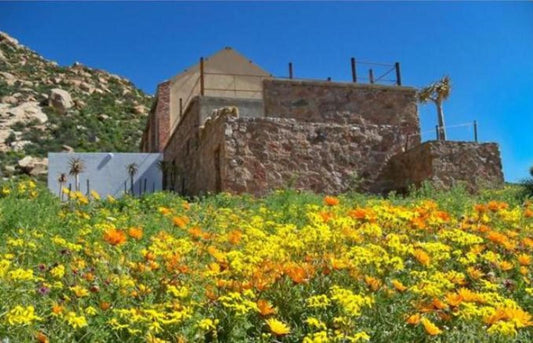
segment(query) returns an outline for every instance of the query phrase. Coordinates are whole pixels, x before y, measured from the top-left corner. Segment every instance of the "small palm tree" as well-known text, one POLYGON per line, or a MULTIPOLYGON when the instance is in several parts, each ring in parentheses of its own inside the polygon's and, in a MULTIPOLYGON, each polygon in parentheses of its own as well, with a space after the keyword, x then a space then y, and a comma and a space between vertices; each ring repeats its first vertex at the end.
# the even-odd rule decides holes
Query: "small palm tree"
POLYGON ((79 174, 81 174, 85 169, 85 165, 84 161, 79 158, 71 158, 69 161, 69 168, 70 166, 69 175, 70 175, 74 176, 75 180, 75 186, 76 192, 80 190, 79 174))
POLYGON ((134 192, 134 176, 137 174, 138 170, 138 166, 136 163, 132 163, 127 166, 127 170, 130 178, 130 182, 131 194, 135 193, 134 192))
POLYGON ((428 86, 423 88, 419 91, 417 95, 419 102, 424 103, 431 101, 435 104, 437 108, 438 122, 438 140, 446 140, 446 136, 444 119, 444 115, 442 105, 445 100, 449 97, 451 90, 451 84, 449 76, 444 76, 442 79, 428 86))
POLYGON ((68 179, 67 174, 65 173, 61 173, 58 177, 57 182, 58 180, 59 186, 59 195, 61 200, 63 200, 63 189, 68 179))

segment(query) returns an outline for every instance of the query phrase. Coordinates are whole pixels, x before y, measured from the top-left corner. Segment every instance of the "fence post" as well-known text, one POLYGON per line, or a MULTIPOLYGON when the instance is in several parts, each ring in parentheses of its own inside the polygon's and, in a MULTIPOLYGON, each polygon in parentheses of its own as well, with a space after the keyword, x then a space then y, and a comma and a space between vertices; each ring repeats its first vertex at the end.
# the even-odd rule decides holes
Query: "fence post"
POLYGON ((436 140, 440 140, 440 136, 439 127, 438 125, 435 126, 436 132, 436 140))
POLYGON ((293 79, 293 67, 292 62, 289 62, 289 79, 293 79))
POLYGON ((352 81, 355 83, 357 83, 356 63, 356 62, 354 57, 352 57, 351 60, 351 65, 352 77, 352 81))
POLYGON ((478 135, 477 124, 477 120, 474 120, 473 124, 474 128, 474 139, 477 144, 478 142, 478 135))
POLYGON ((179 98, 179 109, 180 117, 183 113, 183 105, 182 98, 179 98))
POLYGON ((91 195, 90 194, 90 183, 89 179, 86 179, 87 191, 87 196, 91 195))
POLYGON ((371 84, 374 84, 374 79, 373 70, 371 69, 369 69, 369 79, 371 84))
POLYGON ((400 63, 398 62, 395 63, 396 77, 396 82, 398 86, 400 86, 402 85, 401 80, 400 63))
POLYGON ((204 59, 202 56, 200 59, 200 93, 203 97, 205 95, 204 80, 204 59))

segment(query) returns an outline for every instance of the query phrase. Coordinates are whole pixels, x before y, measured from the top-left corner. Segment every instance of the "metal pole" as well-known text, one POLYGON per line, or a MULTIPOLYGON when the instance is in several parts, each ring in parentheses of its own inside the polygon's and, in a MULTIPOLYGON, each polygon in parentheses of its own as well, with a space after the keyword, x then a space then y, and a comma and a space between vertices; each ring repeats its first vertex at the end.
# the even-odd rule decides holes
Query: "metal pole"
POLYGON ((474 120, 473 124, 474 128, 474 139, 477 144, 478 142, 478 135, 477 124, 477 120, 474 120))
POLYGON ((398 86, 401 86, 402 84, 401 80, 400 63, 398 62, 395 63, 396 77, 396 82, 398 86))
POLYGON ((371 69, 369 69, 369 79, 371 84, 374 84, 374 79, 373 70, 371 69))
POLYGON ((91 194, 90 193, 90 183, 89 179, 86 180, 87 188, 87 195, 91 194))
POLYGON ((352 57, 351 60, 352 79, 352 81, 355 83, 357 83, 356 63, 355 58, 352 57))
POLYGON ((204 59, 202 56, 200 59, 200 93, 203 97, 205 95, 204 80, 204 59))
POLYGON ((435 126, 436 132, 436 140, 440 140, 440 136, 439 127, 438 125, 435 126))
POLYGON ((331 81, 331 77, 329 77, 328 76, 327 81, 331 81))
POLYGON ((179 98, 179 109, 180 117, 183 113, 183 105, 182 98, 179 98))
POLYGON ((289 79, 293 79, 293 67, 292 62, 289 62, 289 79))
POLYGON ((127 181, 124 181, 124 193, 127 194, 127 181))

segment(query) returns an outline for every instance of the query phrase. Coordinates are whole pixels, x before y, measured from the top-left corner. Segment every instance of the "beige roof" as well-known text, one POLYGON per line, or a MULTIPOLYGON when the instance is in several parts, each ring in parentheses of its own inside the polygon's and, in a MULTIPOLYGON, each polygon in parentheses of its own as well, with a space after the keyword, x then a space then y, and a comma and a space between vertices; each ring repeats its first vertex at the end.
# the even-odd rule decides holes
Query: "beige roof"
MULTIPOLYGON (((267 72, 242 55, 232 48, 227 47, 204 59, 204 83, 205 95, 210 96, 232 97, 239 98, 262 98, 262 80, 272 76, 267 72)), ((182 72, 171 79, 171 128, 179 117, 179 99, 181 98, 184 109, 192 98, 196 95, 200 94, 200 62, 182 72)))

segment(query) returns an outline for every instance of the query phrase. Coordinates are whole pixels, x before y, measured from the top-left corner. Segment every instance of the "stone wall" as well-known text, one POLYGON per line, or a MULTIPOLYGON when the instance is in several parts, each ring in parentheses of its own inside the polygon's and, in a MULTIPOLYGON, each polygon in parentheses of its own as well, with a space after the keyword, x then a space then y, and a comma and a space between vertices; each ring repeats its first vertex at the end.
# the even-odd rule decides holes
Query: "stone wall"
POLYGON ((270 190, 286 186, 290 183, 293 187, 319 192, 335 194, 351 190, 367 190, 373 183, 375 178, 390 157, 403 148, 402 134, 394 126, 384 125, 345 125, 330 123, 313 123, 299 122, 294 119, 276 118, 245 118, 233 119, 229 118, 225 132, 225 149, 224 188, 238 193, 245 192, 260 195, 270 190))
POLYGON ((464 183, 470 191, 477 191, 480 187, 491 186, 502 186, 504 181, 499 149, 497 143, 484 143, 444 141, 429 141, 405 152, 392 157, 370 190, 375 192, 384 193, 394 190, 404 193, 411 185, 420 186, 423 181, 429 181, 439 188, 448 188, 460 182, 464 183))
POLYGON ((265 108, 265 116, 272 117, 293 118, 302 122, 313 122, 362 125, 369 124, 394 126, 405 135, 413 135, 414 144, 420 141, 419 132, 419 124, 416 99, 416 92, 415 88, 349 83, 342 83, 272 79, 263 81, 263 88, 265 108))

